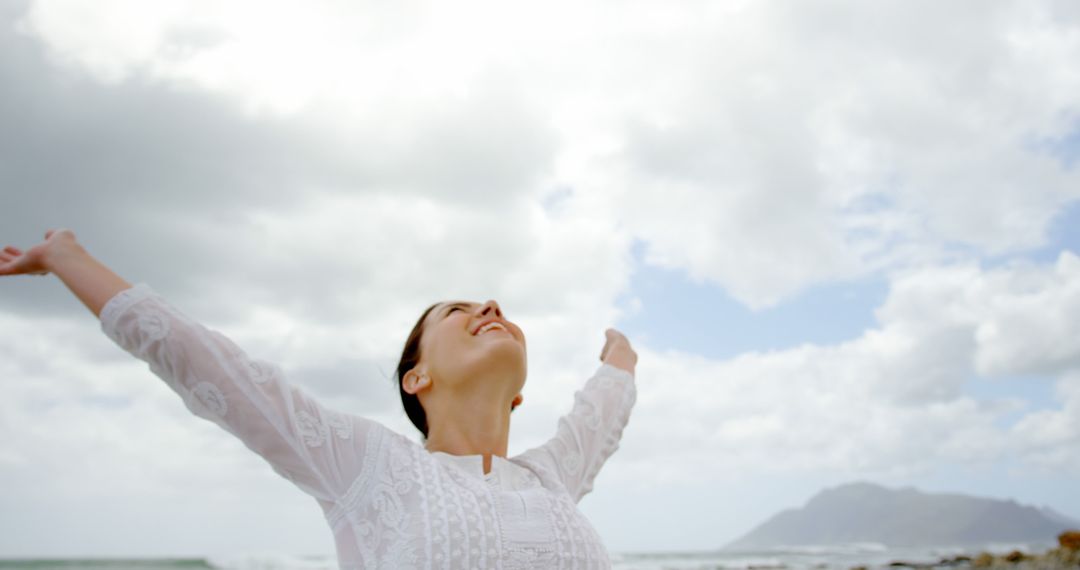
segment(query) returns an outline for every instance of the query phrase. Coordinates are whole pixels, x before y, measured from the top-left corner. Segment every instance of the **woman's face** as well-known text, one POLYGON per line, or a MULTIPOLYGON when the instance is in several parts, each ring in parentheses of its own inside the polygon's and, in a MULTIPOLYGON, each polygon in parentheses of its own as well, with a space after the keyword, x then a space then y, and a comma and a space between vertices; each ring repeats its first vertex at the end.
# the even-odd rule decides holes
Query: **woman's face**
POLYGON ((457 301, 440 303, 427 315, 421 340, 421 364, 435 383, 454 390, 481 388, 494 396, 503 395, 509 401, 519 394, 524 384, 526 371, 526 344, 523 332, 518 326, 505 318, 497 302, 490 300, 484 303, 457 301), (475 386, 478 382, 497 385, 475 386))

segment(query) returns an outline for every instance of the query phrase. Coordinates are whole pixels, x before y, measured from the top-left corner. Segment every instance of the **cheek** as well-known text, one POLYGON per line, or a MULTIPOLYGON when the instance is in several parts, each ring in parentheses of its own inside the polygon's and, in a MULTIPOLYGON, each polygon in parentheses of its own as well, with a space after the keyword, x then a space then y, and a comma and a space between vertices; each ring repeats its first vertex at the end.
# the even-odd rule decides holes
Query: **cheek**
POLYGON ((431 329, 430 346, 430 355, 435 359, 440 360, 443 364, 454 359, 454 355, 458 355, 473 345, 471 336, 460 328, 449 326, 445 322, 431 329))
POLYGON ((461 357, 465 352, 464 347, 447 341, 449 339, 439 339, 435 342, 431 343, 430 351, 424 356, 429 367, 438 374, 440 373, 447 374, 452 376, 457 374, 456 370, 459 366, 461 361, 461 357))

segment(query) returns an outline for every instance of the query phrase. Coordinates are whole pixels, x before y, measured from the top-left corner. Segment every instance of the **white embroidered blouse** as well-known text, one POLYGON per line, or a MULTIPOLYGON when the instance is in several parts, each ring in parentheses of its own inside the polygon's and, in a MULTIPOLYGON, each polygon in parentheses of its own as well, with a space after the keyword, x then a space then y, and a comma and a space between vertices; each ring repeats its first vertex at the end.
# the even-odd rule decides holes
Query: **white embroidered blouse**
POLYGON ((576 506, 590 490, 599 469, 617 448, 636 398, 634 376, 628 372, 604 363, 574 396, 573 410, 559 419, 555 437, 510 459, 493 456, 491 473, 483 474, 481 455, 458 456, 432 451, 372 420, 326 408, 300 388, 288 383, 277 365, 250 358, 227 337, 194 321, 168 303, 143 282, 112 297, 100 311, 101 329, 122 348, 149 364, 150 370, 181 396, 191 412, 226 429, 269 463, 273 470, 316 499, 334 535, 340 568, 609 568, 611 563, 599 536, 576 506))

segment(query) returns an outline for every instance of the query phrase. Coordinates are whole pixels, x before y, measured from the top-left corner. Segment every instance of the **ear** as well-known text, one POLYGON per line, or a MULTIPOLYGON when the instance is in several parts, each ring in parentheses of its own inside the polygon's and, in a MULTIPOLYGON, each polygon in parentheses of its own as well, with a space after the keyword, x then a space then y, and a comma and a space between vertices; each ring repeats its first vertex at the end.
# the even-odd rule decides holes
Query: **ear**
POLYGON ((513 399, 511 407, 511 411, 512 411, 517 407, 521 405, 523 401, 523 397, 520 393, 513 399))
POLYGON ((430 386, 431 382, 430 376, 416 368, 407 372, 403 380, 403 387, 404 391, 410 394, 415 395, 430 386))

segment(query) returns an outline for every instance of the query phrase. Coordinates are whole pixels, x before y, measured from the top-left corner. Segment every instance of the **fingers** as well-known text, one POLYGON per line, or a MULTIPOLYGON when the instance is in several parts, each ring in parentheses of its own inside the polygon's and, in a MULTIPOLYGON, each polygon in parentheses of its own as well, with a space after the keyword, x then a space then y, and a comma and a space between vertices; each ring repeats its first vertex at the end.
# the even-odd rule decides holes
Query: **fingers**
POLYGON ((16 248, 9 246, 5 247, 3 251, 0 251, 0 265, 5 265, 9 264, 14 260, 22 255, 22 252, 16 248))
POLYGON ((15 264, 9 261, 0 260, 0 276, 17 274, 15 268, 15 264))
POLYGON ((45 235, 45 239, 48 240, 53 234, 58 233, 67 233, 74 237, 74 233, 70 230, 66 228, 54 228, 47 231, 45 235))
POLYGON ((628 343, 628 339, 622 333, 617 330, 613 328, 609 328, 605 330, 606 339, 608 343, 623 341, 628 343))
POLYGON ((13 261, 22 255, 22 251, 17 248, 10 246, 6 246, 0 253, 0 275, 5 275, 10 273, 14 265, 13 261))
POLYGON ((49 273, 43 270, 39 271, 29 271, 24 257, 24 252, 20 249, 13 246, 6 246, 0 252, 0 276, 25 274, 36 275, 45 275, 49 273))

